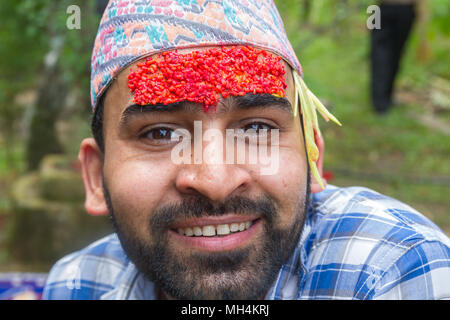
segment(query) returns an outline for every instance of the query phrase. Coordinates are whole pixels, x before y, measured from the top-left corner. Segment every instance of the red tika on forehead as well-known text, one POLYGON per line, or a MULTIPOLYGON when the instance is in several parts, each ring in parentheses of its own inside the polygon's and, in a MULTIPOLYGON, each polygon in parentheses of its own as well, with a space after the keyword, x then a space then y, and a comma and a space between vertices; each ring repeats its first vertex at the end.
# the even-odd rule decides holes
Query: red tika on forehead
POLYGON ((188 101, 203 104, 205 111, 210 107, 217 104, 221 95, 226 99, 229 95, 236 96, 242 96, 248 93, 259 94, 273 94, 283 97, 285 96, 286 83, 284 79, 285 69, 280 57, 276 57, 263 50, 245 46, 233 46, 208 49, 184 54, 176 52, 164 52, 158 55, 156 59, 148 58, 145 62, 137 64, 137 69, 128 75, 128 86, 134 95, 134 102, 139 105, 158 104, 167 104, 184 101, 188 101))

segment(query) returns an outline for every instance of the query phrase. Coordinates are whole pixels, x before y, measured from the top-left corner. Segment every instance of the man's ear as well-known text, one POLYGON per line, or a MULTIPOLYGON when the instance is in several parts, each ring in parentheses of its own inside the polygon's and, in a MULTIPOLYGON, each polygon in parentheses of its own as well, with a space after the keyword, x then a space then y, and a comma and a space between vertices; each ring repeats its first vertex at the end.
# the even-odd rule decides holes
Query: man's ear
MULTIPOLYGON (((324 141, 321 135, 320 136, 314 128, 314 137, 316 145, 318 148, 319 152, 319 156, 317 162, 316 160, 316 165, 318 169, 319 173, 319 174, 322 178, 322 181, 325 189, 327 182, 323 177, 323 168, 324 146, 324 141)), ((319 192, 323 190, 319 183, 317 181, 311 173, 311 193, 315 193, 319 192)))
POLYGON ((78 157, 81 165, 82 178, 84 185, 86 197, 85 202, 85 210, 91 215, 106 215, 108 211, 103 191, 102 179, 103 157, 102 153, 94 138, 87 138, 82 141, 78 157))

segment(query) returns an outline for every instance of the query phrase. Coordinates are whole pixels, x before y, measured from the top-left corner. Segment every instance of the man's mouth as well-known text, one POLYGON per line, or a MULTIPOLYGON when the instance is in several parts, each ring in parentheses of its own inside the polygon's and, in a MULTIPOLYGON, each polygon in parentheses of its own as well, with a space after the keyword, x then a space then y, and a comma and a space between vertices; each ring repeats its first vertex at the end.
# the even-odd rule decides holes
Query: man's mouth
POLYGON ((248 242, 259 228, 261 222, 261 218, 249 217, 224 217, 220 218, 202 218, 184 222, 174 226, 170 229, 170 233, 177 242, 184 247, 186 246, 203 251, 221 251, 233 249, 243 245, 248 242))
POLYGON ((177 232, 182 235, 190 237, 195 236, 204 236, 208 237, 217 236, 223 236, 227 235, 231 233, 241 232, 248 229, 253 225, 253 221, 248 221, 244 222, 227 224, 209 225, 203 226, 197 226, 182 228, 177 228, 177 232))

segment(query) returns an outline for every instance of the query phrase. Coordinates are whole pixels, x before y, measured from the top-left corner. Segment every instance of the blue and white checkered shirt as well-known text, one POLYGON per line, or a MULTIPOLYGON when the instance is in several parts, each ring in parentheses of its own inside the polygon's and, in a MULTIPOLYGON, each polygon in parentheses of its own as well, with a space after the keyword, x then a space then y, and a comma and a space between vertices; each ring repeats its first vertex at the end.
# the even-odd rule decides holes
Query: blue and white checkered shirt
MULTIPOLYGON (((450 299, 450 240, 435 224, 407 205, 368 189, 359 187, 341 188, 329 185, 324 191, 313 195, 301 239, 292 256, 282 267, 265 299, 450 299)), ((155 286, 141 274, 126 256, 116 235, 112 234, 77 252, 71 254, 58 261, 50 272, 44 292, 43 299, 156 299, 155 286)))

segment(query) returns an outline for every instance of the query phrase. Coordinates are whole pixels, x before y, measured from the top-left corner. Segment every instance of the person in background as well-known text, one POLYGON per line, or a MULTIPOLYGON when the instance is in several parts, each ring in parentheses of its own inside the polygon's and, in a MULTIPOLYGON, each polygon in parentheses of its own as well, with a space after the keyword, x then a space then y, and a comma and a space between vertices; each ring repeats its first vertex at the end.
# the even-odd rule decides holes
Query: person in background
POLYGON ((400 64, 405 45, 410 34, 416 15, 415 8, 416 0, 383 0, 380 2, 381 26, 379 29, 375 28, 371 30, 371 88, 372 104, 376 113, 381 114, 385 114, 393 104, 393 95, 396 75, 398 74, 400 64))

